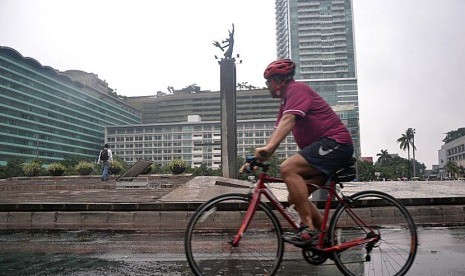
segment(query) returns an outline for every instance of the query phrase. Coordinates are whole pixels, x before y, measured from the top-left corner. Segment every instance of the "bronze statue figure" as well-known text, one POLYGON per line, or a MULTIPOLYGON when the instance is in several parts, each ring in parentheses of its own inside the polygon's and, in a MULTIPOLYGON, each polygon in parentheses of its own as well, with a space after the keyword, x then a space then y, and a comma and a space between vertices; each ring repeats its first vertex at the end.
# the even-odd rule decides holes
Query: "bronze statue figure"
POLYGON ((225 40, 221 42, 224 44, 220 44, 218 41, 214 41, 213 44, 216 47, 220 48, 223 53, 226 47, 228 48, 224 54, 225 59, 226 58, 232 58, 233 49, 234 43, 234 24, 232 24, 232 29, 233 30, 229 31, 229 37, 225 40))

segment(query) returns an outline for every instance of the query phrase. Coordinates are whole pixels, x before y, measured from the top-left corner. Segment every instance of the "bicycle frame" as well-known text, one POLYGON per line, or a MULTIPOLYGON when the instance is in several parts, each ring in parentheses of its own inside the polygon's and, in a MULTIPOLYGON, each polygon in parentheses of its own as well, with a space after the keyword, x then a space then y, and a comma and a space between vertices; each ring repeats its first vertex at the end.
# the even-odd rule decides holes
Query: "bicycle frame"
MULTIPOLYGON (((367 243, 378 241, 380 238, 371 227, 367 225, 351 211, 351 208, 344 198, 339 195, 336 191, 337 182, 327 180, 331 183, 328 185, 319 186, 314 184, 306 184, 309 186, 313 186, 317 188, 327 190, 328 192, 323 219, 322 225, 318 239, 318 243, 315 248, 326 253, 345 250, 345 249, 367 243), (348 212, 354 221, 359 225, 368 229, 366 237, 341 243, 341 244, 329 247, 324 244, 324 238, 327 232, 327 223, 329 219, 329 214, 333 198, 334 198, 341 204, 346 205, 348 212), (374 234, 369 236, 368 233, 374 234)), ((265 196, 276 209, 291 226, 295 231, 301 226, 295 219, 293 215, 283 205, 276 197, 266 185, 266 183, 271 182, 284 183, 282 179, 268 176, 265 172, 261 172, 252 193, 252 198, 240 227, 237 233, 231 243, 232 246, 237 247, 244 233, 251 221, 261 201, 261 195, 265 196)))
POLYGON ((295 230, 299 227, 298 223, 290 213, 276 197, 268 188, 265 183, 270 182, 275 182, 284 183, 282 179, 268 176, 264 171, 259 174, 259 178, 252 192, 252 198, 245 215, 240 228, 231 243, 232 246, 237 247, 245 231, 253 218, 258 206, 261 201, 261 196, 264 195, 271 203, 291 225, 295 230))

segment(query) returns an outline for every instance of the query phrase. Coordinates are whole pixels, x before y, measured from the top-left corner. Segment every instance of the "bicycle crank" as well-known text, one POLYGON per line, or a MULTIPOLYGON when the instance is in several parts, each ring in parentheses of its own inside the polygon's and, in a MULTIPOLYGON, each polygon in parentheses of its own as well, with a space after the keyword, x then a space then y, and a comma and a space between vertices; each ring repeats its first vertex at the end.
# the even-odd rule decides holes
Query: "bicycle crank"
POLYGON ((313 265, 320 265, 324 263, 328 258, 327 256, 323 255, 325 253, 321 253, 314 250, 308 249, 303 249, 302 251, 304 259, 309 263, 313 265))

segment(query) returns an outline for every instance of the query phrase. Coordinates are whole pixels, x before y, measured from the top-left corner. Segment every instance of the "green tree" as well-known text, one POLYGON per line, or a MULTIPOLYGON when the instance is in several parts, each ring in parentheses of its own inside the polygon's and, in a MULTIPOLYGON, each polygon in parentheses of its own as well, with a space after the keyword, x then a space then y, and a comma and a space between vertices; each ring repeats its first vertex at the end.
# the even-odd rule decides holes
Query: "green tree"
POLYGON ((458 165, 453 161, 448 161, 445 166, 444 168, 447 173, 449 173, 450 176, 452 176, 456 177, 457 173, 459 173, 459 169, 460 169, 458 165))
POLYGON ((377 154, 378 158, 378 160, 377 161, 380 166, 386 165, 392 160, 392 156, 389 154, 387 149, 385 150, 381 150, 381 152, 377 154))
POLYGON ((371 181, 375 180, 375 168, 372 162, 367 161, 363 161, 357 160, 357 169, 358 181, 371 181))
POLYGON ((421 177, 423 176, 425 172, 426 166, 424 163, 421 163, 416 160, 414 160, 416 173, 415 175, 417 176, 421 176, 421 177))
POLYGON ((388 164, 381 166, 376 166, 376 171, 379 172, 379 178, 383 180, 395 180, 404 178, 407 174, 408 162, 410 162, 406 159, 396 156, 391 159, 388 164))
MULTIPOLYGON (((416 146, 415 148, 413 141, 414 137, 414 131, 412 128, 408 128, 404 134, 399 138, 397 140, 398 143, 400 143, 400 149, 405 150, 407 149, 408 155, 408 159, 406 160, 410 161, 410 149, 416 150, 416 146)), ((408 174, 408 179, 410 179, 410 163, 409 161, 408 167, 408 171, 407 176, 408 174)))

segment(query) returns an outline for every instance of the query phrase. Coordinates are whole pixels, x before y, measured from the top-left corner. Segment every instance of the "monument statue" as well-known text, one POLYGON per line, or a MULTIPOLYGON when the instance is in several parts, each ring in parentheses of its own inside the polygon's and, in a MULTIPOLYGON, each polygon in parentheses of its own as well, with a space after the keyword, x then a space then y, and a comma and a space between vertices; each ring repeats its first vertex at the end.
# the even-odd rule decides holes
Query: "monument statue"
POLYGON ((233 51, 234 43, 234 24, 232 24, 232 29, 233 30, 229 31, 229 37, 225 40, 220 43, 221 42, 215 41, 214 40, 213 45, 221 49, 222 52, 224 52, 224 57, 231 60, 233 51), (225 50, 226 48, 226 52, 225 50))
MULTIPOLYGON (((213 41, 213 45, 221 50, 224 54, 224 58, 222 58, 217 62, 220 66, 220 85, 221 125, 221 160, 222 176, 229 178, 237 178, 236 159, 237 152, 236 101, 236 60, 233 56, 234 38, 234 24, 232 24, 232 30, 229 31, 229 37, 220 43, 219 41, 213 41)), ((219 59, 216 55, 214 59, 219 59)))

